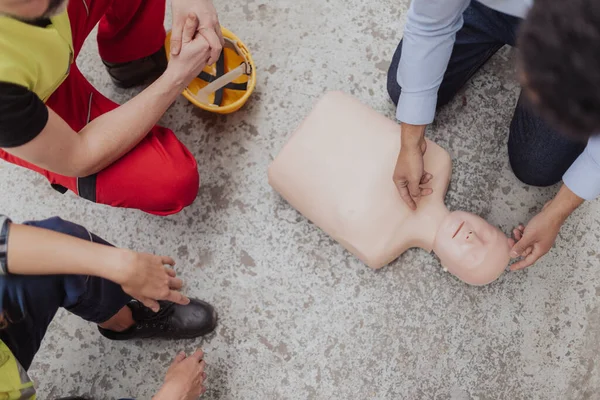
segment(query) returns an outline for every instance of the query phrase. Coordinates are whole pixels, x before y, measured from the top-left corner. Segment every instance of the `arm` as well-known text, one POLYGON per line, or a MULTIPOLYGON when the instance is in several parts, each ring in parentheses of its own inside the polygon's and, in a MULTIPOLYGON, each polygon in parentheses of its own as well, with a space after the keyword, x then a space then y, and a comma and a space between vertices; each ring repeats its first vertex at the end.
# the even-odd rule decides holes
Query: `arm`
POLYGON ((56 275, 69 274, 98 276, 116 282, 121 281, 125 272, 118 267, 122 265, 128 265, 133 258, 135 253, 130 251, 87 241, 74 237, 49 230, 12 223, 10 229, 7 253, 7 264, 10 274, 23 275, 56 275))
POLYGON ((529 267, 550 250, 562 225, 571 213, 586 200, 592 200, 600 195, 600 134, 590 139, 586 148, 567 171, 563 177, 564 184, 554 199, 545 206, 542 211, 531 220, 526 227, 520 225, 514 232, 517 243, 513 246, 511 257, 521 256, 525 258, 515 264, 510 268, 514 270, 529 267))
POLYGON ((420 185, 427 183, 431 178, 423 169, 423 155, 427 149, 424 138, 426 125, 433 121, 437 102, 437 93, 447 68, 454 44, 456 32, 462 27, 464 10, 468 7, 469 0, 413 0, 409 11, 402 44, 402 53, 397 72, 397 80, 402 89, 398 104, 396 116, 401 123, 401 148, 394 173, 394 180, 403 199, 411 209, 416 209, 415 199, 428 193, 423 191, 420 185))
POLYGON ((427 125, 433 121, 437 100, 437 93, 442 81, 450 59, 455 40, 456 33, 461 29, 463 22, 463 14, 468 5, 470 0, 413 0, 409 11, 402 44, 402 53, 397 73, 398 82, 402 89, 397 108, 397 119, 406 124, 418 126, 427 125))
POLYGON ((167 300, 181 304, 186 304, 190 301, 178 291, 182 286, 182 281, 174 276, 176 272, 164 265, 174 265, 174 261, 170 258, 135 252, 91 242, 50 230, 18 224, 7 224, 6 271, 11 274, 28 275, 52 275, 71 274, 96 276, 110 280, 121 285, 124 291, 151 308, 158 310, 156 300, 167 300))
POLYGON ((72 130, 68 124, 52 110, 48 109, 48 122, 40 134, 31 141, 19 147, 4 149, 8 152, 47 170, 67 176, 83 177, 96 173, 116 161, 135 146, 143 139, 185 87, 182 81, 177 81, 168 71, 144 91, 120 107, 97 118, 83 128, 79 133, 72 130))
POLYGON ((198 19, 194 18, 189 24, 180 55, 173 56, 164 74, 143 92, 122 106, 97 118, 86 126, 78 133, 72 130, 67 123, 49 108, 48 121, 39 135, 27 143, 17 147, 4 149, 9 153, 50 171, 68 176, 82 177, 96 173, 114 162, 128 152, 141 141, 192 79, 203 69, 209 56, 208 45, 201 35, 194 37, 198 19))

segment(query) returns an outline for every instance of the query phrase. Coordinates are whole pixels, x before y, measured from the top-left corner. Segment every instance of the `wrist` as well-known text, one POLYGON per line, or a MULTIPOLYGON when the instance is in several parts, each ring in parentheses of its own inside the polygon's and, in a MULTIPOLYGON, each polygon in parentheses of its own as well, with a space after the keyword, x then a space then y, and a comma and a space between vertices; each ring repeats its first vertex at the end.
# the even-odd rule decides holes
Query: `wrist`
POLYGON ((585 201, 573 193, 564 183, 561 188, 553 200, 549 203, 546 211, 552 215, 555 218, 563 222, 585 201))
POLYGON ((164 80, 168 86, 172 88, 178 92, 176 93, 181 93, 186 87, 189 83, 184 75, 174 67, 172 63, 170 62, 167 67, 167 68, 163 74, 160 79, 164 80))
POLYGON ((401 123, 401 141, 403 146, 415 146, 419 145, 424 138, 426 127, 426 125, 414 125, 403 123, 401 123))
POLYGON ((112 247, 110 248, 110 254, 103 258, 104 262, 102 277, 120 285, 124 284, 128 279, 131 274, 131 269, 135 261, 137 253, 131 250, 112 247))

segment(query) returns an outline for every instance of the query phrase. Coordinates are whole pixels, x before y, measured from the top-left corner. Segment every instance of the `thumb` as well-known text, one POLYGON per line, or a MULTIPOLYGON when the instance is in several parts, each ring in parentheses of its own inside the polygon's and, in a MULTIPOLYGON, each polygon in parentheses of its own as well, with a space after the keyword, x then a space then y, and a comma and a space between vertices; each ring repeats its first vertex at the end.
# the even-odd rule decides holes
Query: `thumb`
POLYGON ((411 197, 415 198, 420 197, 421 193, 420 182, 420 180, 410 180, 408 184, 409 194, 410 192, 411 197))
POLYGON ((187 17, 183 28, 182 37, 182 43, 187 43, 191 42, 194 38, 196 31, 198 27, 198 20, 196 14, 190 13, 187 17))
POLYGON ((510 258, 515 258, 521 256, 525 250, 531 246, 533 244, 533 240, 530 239, 529 236, 525 234, 512 248, 510 254, 510 258))
POLYGON ((140 299, 143 305, 149 308, 154 312, 158 312, 160 310, 160 306, 158 302, 154 300, 147 298, 143 298, 145 299, 140 299))
POLYGON ((174 22, 171 34, 170 43, 170 49, 172 55, 177 55, 180 53, 182 44, 182 36, 184 24, 185 23, 181 22, 186 20, 181 18, 177 18, 174 22))

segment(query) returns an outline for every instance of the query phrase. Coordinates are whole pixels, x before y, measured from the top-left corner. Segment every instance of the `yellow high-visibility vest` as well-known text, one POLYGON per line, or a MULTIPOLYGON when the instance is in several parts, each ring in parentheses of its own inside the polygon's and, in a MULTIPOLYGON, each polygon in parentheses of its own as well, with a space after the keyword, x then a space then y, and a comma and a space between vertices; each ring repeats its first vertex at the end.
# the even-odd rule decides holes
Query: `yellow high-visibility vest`
POLYGON ((36 392, 33 383, 22 366, 18 362, 8 347, 0 340, 0 400, 36 400, 36 392))
POLYGON ((45 102, 68 76, 73 59, 73 42, 70 23, 68 15, 66 11, 57 16, 50 18, 51 24, 46 27, 40 27, 6 16, 0 16, 0 82, 14 83, 25 87, 36 94, 45 102))

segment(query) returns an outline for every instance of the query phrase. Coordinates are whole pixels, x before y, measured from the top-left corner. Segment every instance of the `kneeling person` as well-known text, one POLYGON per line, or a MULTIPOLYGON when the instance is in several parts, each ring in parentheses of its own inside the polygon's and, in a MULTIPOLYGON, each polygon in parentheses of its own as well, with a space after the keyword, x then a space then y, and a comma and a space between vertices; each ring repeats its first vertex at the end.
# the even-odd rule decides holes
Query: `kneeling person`
POLYGON ((168 64, 164 48, 165 36, 164 26, 165 0, 147 1, 118 1, 114 0, 70 1, 65 11, 66 0, 43 0, 32 2, 0 0, 0 158, 43 174, 57 190, 64 193, 69 190, 90 201, 117 207, 133 208, 157 215, 175 214, 193 202, 199 190, 199 176, 195 158, 171 130, 155 125, 184 89, 221 50, 222 38, 215 11, 210 2, 172 1, 174 20, 171 49, 173 53, 168 64), (119 86, 128 87, 156 79, 149 87, 121 107, 105 97, 87 81, 75 62, 85 40, 98 24, 98 46, 101 57, 113 81, 119 86), (47 8, 40 8, 46 2, 47 8))
MULTIPOLYGON (((172 258, 134 252, 114 247, 81 226, 56 218, 22 224, 12 224, 8 218, 0 216, 0 345, 0 398, 7 394, 8 398, 31 399, 36 392, 26 373, 40 345, 49 324, 60 306, 86 320, 97 324, 101 334, 110 339, 121 340, 158 337, 172 339, 195 338, 212 332, 216 326, 217 314, 211 305, 199 300, 189 299, 179 292, 183 283, 172 269, 165 265, 174 266, 172 258)), ((195 379, 187 380, 175 376, 167 380, 158 399, 195 398, 203 391, 201 384, 204 378, 200 353, 195 353, 196 362, 186 362, 184 353, 177 356, 173 366, 182 374, 196 374, 195 379), (186 382, 200 382, 193 388, 187 387, 186 382)))

